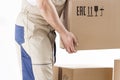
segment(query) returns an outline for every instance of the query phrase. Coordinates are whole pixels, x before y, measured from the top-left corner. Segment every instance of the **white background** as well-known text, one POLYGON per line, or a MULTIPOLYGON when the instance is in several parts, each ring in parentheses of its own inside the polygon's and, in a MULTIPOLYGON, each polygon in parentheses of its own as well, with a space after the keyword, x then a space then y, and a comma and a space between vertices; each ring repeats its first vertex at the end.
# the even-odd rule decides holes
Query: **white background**
MULTIPOLYGON (((17 55, 15 47, 14 36, 14 30, 15 20, 17 15, 20 10, 21 2, 21 0, 0 0, 0 80, 21 80, 18 64, 17 55)), ((58 36, 56 40, 57 42, 57 61, 56 65, 58 64, 62 64, 66 65, 67 64, 78 65, 82 67, 114 67, 114 59, 120 58, 120 49, 103 50, 99 50, 81 51, 76 52, 78 53, 72 54, 68 54, 66 51, 59 48, 59 38, 58 36)))

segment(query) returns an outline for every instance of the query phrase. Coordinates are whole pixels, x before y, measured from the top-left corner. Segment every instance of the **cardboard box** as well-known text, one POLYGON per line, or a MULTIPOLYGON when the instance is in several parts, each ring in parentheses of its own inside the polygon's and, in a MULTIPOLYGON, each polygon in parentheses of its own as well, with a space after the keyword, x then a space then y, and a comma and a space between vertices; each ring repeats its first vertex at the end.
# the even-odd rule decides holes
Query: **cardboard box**
POLYGON ((114 80, 120 80, 120 59, 118 59, 114 61, 114 80))
MULTIPOLYGON (((120 48, 120 8, 119 10, 120 4, 120 0, 68 0, 68 2, 66 6, 64 17, 65 21, 64 21, 66 25, 68 30, 74 33, 77 37, 79 42, 79 47, 78 45, 77 50, 83 50, 100 49, 109 49, 120 48)), ((65 48, 62 45, 61 43, 61 48, 65 48)))
POLYGON ((54 70, 54 79, 52 80, 112 80, 112 75, 113 69, 111 68, 77 68, 63 67, 59 67, 55 66, 53 72, 54 70))
POLYGON ((59 73, 59 67, 55 67, 54 65, 53 70, 53 80, 60 80, 58 79, 59 73))

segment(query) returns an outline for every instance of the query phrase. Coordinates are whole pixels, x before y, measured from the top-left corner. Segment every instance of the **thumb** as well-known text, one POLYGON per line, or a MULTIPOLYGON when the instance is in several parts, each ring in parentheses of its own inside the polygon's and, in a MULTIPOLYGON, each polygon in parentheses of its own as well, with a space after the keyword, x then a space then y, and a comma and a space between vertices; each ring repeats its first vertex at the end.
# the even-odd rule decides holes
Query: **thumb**
POLYGON ((79 45, 77 37, 74 36, 73 42, 74 44, 74 46, 78 46, 79 45))

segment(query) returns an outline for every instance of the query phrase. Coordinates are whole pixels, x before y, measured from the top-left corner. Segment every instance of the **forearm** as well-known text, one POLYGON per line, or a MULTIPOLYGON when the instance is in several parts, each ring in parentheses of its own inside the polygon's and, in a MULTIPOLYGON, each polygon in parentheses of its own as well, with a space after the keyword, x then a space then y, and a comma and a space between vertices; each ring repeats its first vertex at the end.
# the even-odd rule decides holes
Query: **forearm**
POLYGON ((64 26, 60 20, 60 19, 57 12, 55 7, 51 1, 53 0, 37 0, 38 6, 40 10, 41 14, 48 23, 58 32, 62 40, 64 46, 67 52, 71 53, 76 52, 75 47, 76 43, 77 45, 77 40, 75 36, 70 32, 66 30, 64 26))
POLYGON ((39 9, 40 7, 41 14, 48 23, 60 34, 62 34, 66 33, 66 30, 64 26, 60 20, 60 19, 57 12, 55 7, 51 1, 52 0, 43 0, 42 3, 42 5, 39 0, 37 1, 39 1, 38 4, 39 9), (39 4, 40 2, 40 6, 39 4))

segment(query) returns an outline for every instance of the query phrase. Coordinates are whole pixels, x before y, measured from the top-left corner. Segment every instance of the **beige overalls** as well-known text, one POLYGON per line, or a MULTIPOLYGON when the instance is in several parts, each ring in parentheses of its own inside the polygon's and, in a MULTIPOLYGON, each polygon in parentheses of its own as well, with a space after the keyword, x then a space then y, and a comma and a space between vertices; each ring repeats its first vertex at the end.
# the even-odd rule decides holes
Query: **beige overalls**
MULTIPOLYGON (((17 43, 18 51, 19 54, 18 55, 20 62, 19 61, 20 65, 22 78, 24 80, 53 80, 52 77, 52 66, 54 63, 54 55, 53 57, 54 47, 55 36, 55 31, 46 21, 41 15, 40 13, 40 9, 36 6, 34 6, 27 2, 27 0, 22 0, 22 8, 17 18, 15 28, 15 39, 17 43)), ((52 1, 55 6, 59 16, 61 16, 61 14, 63 10, 66 0, 52 0, 52 1)))

